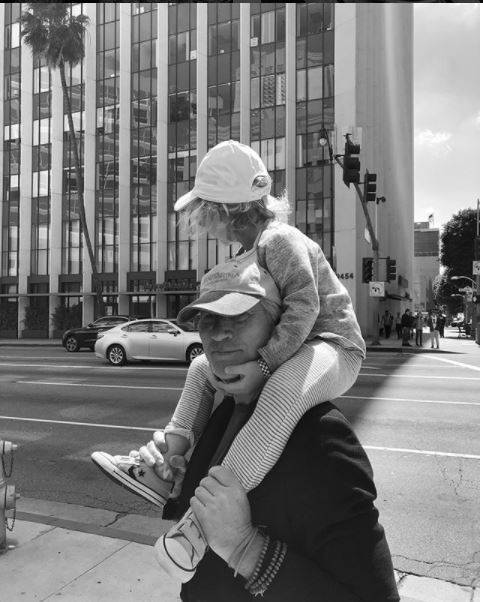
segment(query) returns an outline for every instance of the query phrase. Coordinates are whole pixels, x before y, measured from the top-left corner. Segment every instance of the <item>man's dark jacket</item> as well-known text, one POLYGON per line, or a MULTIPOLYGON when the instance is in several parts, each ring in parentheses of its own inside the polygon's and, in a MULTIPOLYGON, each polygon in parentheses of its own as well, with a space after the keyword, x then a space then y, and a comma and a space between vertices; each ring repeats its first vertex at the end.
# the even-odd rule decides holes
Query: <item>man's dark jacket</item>
MULTIPOLYGON (((265 528, 270 535, 287 543, 288 551, 279 573, 263 597, 264 602, 391 602, 399 600, 393 572, 391 557, 382 526, 378 522, 378 512, 373 505, 376 495, 370 463, 349 423, 332 403, 326 402, 309 411, 301 420, 290 438, 280 459, 258 487, 248 494, 254 524, 265 528)), ((191 581, 183 586, 181 597, 184 602, 241 602, 254 599, 244 588, 245 580, 241 577, 234 578, 233 571, 209 549, 191 581)), ((217 414, 223 410, 221 405, 214 413, 193 455, 194 471, 188 472, 179 502, 166 507, 165 518, 185 512, 195 487, 206 472, 207 463, 202 469, 202 458, 212 455, 221 436, 217 414)))

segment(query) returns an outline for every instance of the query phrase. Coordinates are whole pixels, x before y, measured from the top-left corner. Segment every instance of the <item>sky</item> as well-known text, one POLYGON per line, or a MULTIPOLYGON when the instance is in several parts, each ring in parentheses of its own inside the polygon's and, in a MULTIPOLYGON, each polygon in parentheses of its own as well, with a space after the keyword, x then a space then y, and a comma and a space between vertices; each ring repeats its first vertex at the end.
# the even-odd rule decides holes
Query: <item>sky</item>
POLYGON ((414 58, 415 198, 414 221, 427 221, 429 215, 434 213, 434 225, 441 228, 458 210, 470 207, 475 208, 480 191, 480 9, 478 4, 414 3, 414 58))

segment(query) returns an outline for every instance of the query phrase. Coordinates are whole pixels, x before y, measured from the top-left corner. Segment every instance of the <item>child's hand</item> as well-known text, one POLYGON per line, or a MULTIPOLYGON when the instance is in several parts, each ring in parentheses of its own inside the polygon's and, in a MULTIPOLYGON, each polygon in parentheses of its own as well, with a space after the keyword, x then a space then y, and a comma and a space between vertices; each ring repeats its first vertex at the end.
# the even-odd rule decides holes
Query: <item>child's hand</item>
POLYGON ((255 396, 263 387, 266 381, 266 378, 257 362, 255 361, 250 361, 240 365, 229 366, 225 368, 225 374, 232 376, 241 376, 240 380, 232 383, 223 383, 223 390, 228 393, 237 394, 251 395, 255 396))

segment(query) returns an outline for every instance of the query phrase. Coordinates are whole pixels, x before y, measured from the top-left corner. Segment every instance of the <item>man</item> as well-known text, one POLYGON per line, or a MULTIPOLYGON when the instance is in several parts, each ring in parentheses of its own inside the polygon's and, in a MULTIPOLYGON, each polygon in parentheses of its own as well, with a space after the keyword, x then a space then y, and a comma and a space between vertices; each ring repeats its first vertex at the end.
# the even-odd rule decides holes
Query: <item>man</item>
POLYGON ((402 334, 401 317, 400 312, 397 312, 395 325, 396 331, 396 335, 397 339, 401 339, 402 334))
POLYGON ((439 340, 438 319, 436 313, 430 311, 428 315, 428 322, 430 334, 431 347, 433 350, 435 347, 439 350, 439 340))
MULTIPOLYGON (((180 496, 165 506, 164 518, 178 518, 191 506, 210 547, 190 580, 182 586, 181 599, 185 602, 238 602, 251 600, 256 593, 263 593, 265 602, 292 602, 299 599, 308 602, 391 602, 399 600, 388 546, 373 503, 376 495, 370 463, 347 420, 329 401, 309 410, 298 423, 278 461, 259 486, 246 494, 232 472, 219 464, 237 431, 233 432, 233 418, 242 414, 244 423, 256 405, 256 400, 246 399, 241 395, 235 399, 225 398, 215 410, 193 452, 185 474, 180 496)), ((201 314, 199 329, 205 352, 214 375, 222 375, 227 366, 257 358, 257 350, 270 336, 277 320, 261 298, 251 295, 252 308, 247 311, 231 300, 233 291, 226 291, 211 302, 194 301, 190 306, 197 306, 201 314)), ((164 540, 162 536, 155 546, 159 552, 164 540)))
POLYGON ((406 309, 401 319, 402 333, 402 346, 411 346, 409 341, 413 320, 409 309, 406 309))
POLYGON ((415 339, 416 346, 422 346, 422 338, 424 323, 424 319, 421 311, 418 311, 417 313, 414 321, 416 333, 416 341, 415 339))
POLYGON ((437 324, 438 331, 441 338, 444 338, 444 331, 446 323, 446 317, 442 310, 441 309, 438 313, 437 324))
POLYGON ((386 339, 390 338, 391 330, 392 330, 393 318, 392 314, 390 314, 388 310, 385 310, 384 316, 383 317, 383 321, 385 336, 386 339))

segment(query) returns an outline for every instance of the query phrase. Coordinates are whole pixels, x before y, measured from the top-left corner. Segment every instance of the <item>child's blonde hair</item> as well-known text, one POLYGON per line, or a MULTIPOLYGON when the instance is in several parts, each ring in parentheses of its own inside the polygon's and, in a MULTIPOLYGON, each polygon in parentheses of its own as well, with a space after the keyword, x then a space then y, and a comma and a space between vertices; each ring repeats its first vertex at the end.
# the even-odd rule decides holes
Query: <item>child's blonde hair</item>
MULTIPOLYGON (((235 231, 240 231, 251 225, 257 226, 271 219, 277 219, 285 222, 290 211, 289 203, 285 191, 277 198, 267 194, 258 200, 234 204, 209 201, 198 197, 192 200, 181 213, 179 220, 180 227, 187 230, 191 236, 208 232, 214 227, 220 224, 230 226, 235 231)), ((264 188, 267 184, 267 176, 259 176, 254 180, 253 187, 264 188)))

